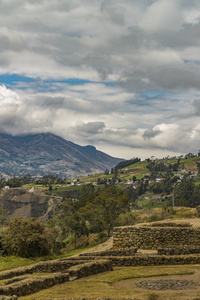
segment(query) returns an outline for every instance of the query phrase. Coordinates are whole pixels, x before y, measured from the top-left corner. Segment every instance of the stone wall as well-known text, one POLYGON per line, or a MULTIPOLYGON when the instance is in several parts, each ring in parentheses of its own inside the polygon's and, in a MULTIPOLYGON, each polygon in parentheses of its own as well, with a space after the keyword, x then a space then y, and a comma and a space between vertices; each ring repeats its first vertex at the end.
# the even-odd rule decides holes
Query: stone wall
POLYGON ((151 225, 149 224, 144 224, 143 226, 159 227, 192 227, 192 225, 190 223, 186 222, 177 223, 175 222, 164 222, 158 223, 160 222, 154 222, 156 223, 151 223, 151 225))
MULTIPOLYGON (((171 265, 200 264, 200 256, 199 254, 193 255, 195 254, 189 255, 160 255, 154 254, 152 255, 148 254, 149 255, 141 254, 136 254, 133 256, 114 256, 104 257, 104 259, 108 259, 108 260, 112 261, 112 263, 113 267, 118 266, 154 266, 167 265, 171 265)), ((101 258, 99 257, 93 256, 87 257, 89 256, 85 256, 85 261, 97 260, 101 258)))
POLYGON ((180 255, 195 254, 200 253, 200 247, 192 246, 185 246, 181 247, 177 247, 169 248, 170 247, 164 248, 158 248, 158 252, 157 250, 158 255, 180 255))
POLYGON ((139 249, 155 249, 167 247, 172 247, 172 248, 177 246, 181 247, 185 245, 188 246, 200 246, 200 228, 195 229, 185 226, 181 227, 169 227, 143 226, 139 227, 129 226, 119 227, 114 228, 113 237, 113 247, 114 249, 130 247, 135 247, 139 249))
POLYGON ((100 273, 113 270, 112 265, 112 261, 110 260, 97 260, 99 261, 94 261, 79 265, 71 267, 69 270, 69 274, 70 280, 78 279, 84 277, 100 273))
POLYGON ((50 273, 61 272, 65 272, 71 267, 78 264, 84 263, 84 261, 74 259, 74 260, 67 259, 63 260, 56 260, 38 263, 38 264, 28 266, 16 268, 17 269, 8 270, 0 272, 0 280, 6 279, 26 274, 39 273, 50 273))
POLYGON ((14 282, 10 284, 4 286, 0 286, 0 295, 12 295, 23 296, 31 294, 39 291, 43 289, 48 288, 57 284, 63 283, 64 282, 69 281, 69 275, 67 272, 66 274, 62 273, 54 273, 54 274, 43 276, 45 277, 39 276, 27 276, 27 278, 19 278, 19 281, 14 282))
MULTIPOLYGON (((98 297, 96 298, 88 298, 84 297, 83 299, 83 297, 77 298, 68 298, 64 297, 66 298, 59 298, 59 300, 141 300, 143 299, 129 298, 107 298, 109 297, 103 298, 98 297)), ((49 299, 52 300, 58 300, 58 298, 54 298, 56 299, 49 299)), ((6 298, 5 300, 7 300, 6 298)), ((1 300, 1 297, 0 299, 1 300)))
POLYGON ((82 257, 89 256, 91 257, 96 256, 102 257, 100 256, 131 256, 135 254, 136 252, 137 254, 137 248, 131 247, 130 248, 118 249, 112 249, 104 251, 98 252, 93 252, 91 256, 91 253, 87 253, 87 252, 79 255, 82 257))
MULTIPOLYGON (((95 274, 103 272, 112 270, 112 260, 99 260, 94 262, 88 262, 71 267, 64 273, 43 274, 39 275, 32 275, 28 274, 21 276, 16 277, 13 279, 7 281, 3 284, 4 285, 0 284, 0 295, 7 295, 5 296, 12 295, 23 296, 31 294, 36 292, 64 282, 73 280, 95 274)), ((11 276, 14 274, 10 271, 11 276)), ((20 274, 18 273, 16 268, 16 274, 20 274)))
POLYGON ((17 296, 16 295, 12 296, 10 296, 0 295, 0 300, 17 300, 17 296))
POLYGON ((175 255, 171 256, 163 255, 134 255, 136 256, 126 257, 111 257, 112 262, 113 266, 152 266, 169 265, 173 265, 200 264, 200 255, 175 255))
MULTIPOLYGON (((171 255, 145 254, 139 253, 132 256, 105 256, 104 259, 108 259, 108 260, 112 261, 112 263, 113 267, 126 266, 156 266, 167 265, 171 265, 200 264, 200 254, 180 255, 171 255)), ((85 261, 92 261, 100 259, 101 257, 95 256, 94 257, 92 253, 90 256, 84 256, 85 261)))

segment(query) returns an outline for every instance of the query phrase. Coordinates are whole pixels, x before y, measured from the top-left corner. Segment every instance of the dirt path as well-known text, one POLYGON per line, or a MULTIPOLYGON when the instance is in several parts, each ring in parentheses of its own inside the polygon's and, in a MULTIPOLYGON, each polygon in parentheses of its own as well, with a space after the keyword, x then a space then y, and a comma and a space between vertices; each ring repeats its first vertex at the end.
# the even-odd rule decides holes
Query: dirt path
POLYGON ((79 254, 85 253, 89 253, 100 252, 108 250, 112 248, 113 242, 113 237, 110 237, 107 241, 94 247, 95 248, 88 249, 83 251, 78 254, 74 255, 75 257, 78 256, 79 256, 79 254))
POLYGON ((110 237, 107 241, 93 248, 88 250, 87 252, 91 253, 95 252, 99 252, 111 249, 113 245, 113 237, 110 237))

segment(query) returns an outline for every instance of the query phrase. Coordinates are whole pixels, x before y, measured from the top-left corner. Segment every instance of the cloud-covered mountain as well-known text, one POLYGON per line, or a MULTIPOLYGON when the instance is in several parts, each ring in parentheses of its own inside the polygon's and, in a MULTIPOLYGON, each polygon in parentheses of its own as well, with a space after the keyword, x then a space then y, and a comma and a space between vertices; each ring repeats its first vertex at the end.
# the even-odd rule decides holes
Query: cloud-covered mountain
POLYGON ((111 155, 128 159, 139 156, 143 159, 153 156, 159 157, 179 155, 183 153, 195 153, 199 150, 200 128, 200 41, 199 37, 200 27, 200 0, 97 0, 76 0, 72 1, 56 0, 41 1, 37 0, 7 0, 0 3, 0 132, 13 135, 44 133, 50 132, 81 145, 91 144, 111 155))
POLYGON ((58 176, 71 178, 101 172, 114 167, 119 162, 123 160, 121 159, 112 157, 98 150, 94 147, 89 145, 87 146, 81 146, 66 140, 50 133, 41 133, 41 134, 18 136, 13 136, 5 134, 0 134, 0 172, 16 175, 24 175, 28 173, 32 175, 59 174, 58 176))

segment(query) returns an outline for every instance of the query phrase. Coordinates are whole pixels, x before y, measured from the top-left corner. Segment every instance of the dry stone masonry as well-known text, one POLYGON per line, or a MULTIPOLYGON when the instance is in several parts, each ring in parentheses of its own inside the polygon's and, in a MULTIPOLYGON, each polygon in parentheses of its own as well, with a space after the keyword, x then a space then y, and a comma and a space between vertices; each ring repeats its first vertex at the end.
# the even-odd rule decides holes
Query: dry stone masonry
MULTIPOLYGON (((68 298, 64 297, 66 298, 58 298, 60 299, 56 298, 54 299, 48 298, 48 300, 141 300, 143 299, 129 298, 99 298, 101 297, 95 298, 88 298, 84 297, 76 298, 68 298)), ((14 299, 4 299, 7 300, 16 300, 14 299)), ((2 300, 1 297, 0 300, 2 300)))
POLYGON ((0 299, 5 296, 10 296, 14 295, 19 296, 23 296, 31 294, 37 292, 41 290, 64 282, 74 280, 83 277, 103 272, 112 270, 112 262, 109 260, 100 260, 93 262, 84 262, 84 263, 80 260, 72 260, 71 263, 72 267, 67 259, 67 261, 61 260, 63 261, 55 261, 46 263, 46 262, 34 265, 29 267, 19 268, 10 271, 0 272, 0 280, 10 279, 6 281, 0 282, 0 295, 5 295, 0 297, 0 299), (57 273, 58 266, 60 266, 61 272, 57 273), (34 272, 38 272, 42 275, 34 275, 34 272), (44 274, 47 272, 51 272, 53 274, 44 274), (50 267, 51 262, 52 266, 50 267))
MULTIPOLYGON (((112 249, 104 251, 98 252, 96 252, 92 253, 92 256, 105 256, 103 257, 107 256, 109 257, 110 256, 131 256, 135 254, 136 252, 137 254, 137 248, 133 247, 129 247, 131 248, 117 249, 112 249)), ((83 253, 85 254, 80 254, 80 256, 87 256, 91 257, 91 253, 83 253)))
POLYGON ((193 281, 185 280, 176 280, 170 279, 168 280, 143 280, 136 284, 139 287, 144 288, 150 290, 181 290, 192 289, 196 289, 199 285, 200 284, 193 281))
POLYGON ((169 248, 170 247, 164 248, 158 248, 158 252, 157 250, 158 255, 180 255, 195 254, 200 253, 200 248, 199 246, 195 247, 197 246, 185 246, 181 247, 177 247, 169 248))
MULTIPOLYGON (((0 296, 0 300, 16 300, 17 296, 23 296, 34 293, 42 289, 48 288, 56 284, 74 280, 87 276, 107 271, 111 271, 114 266, 147 266, 196 264, 200 264, 200 228, 193 228, 189 223, 180 223, 166 222, 164 223, 150 223, 150 225, 118 227, 114 228, 113 241, 113 248, 109 250, 99 252, 85 253, 75 257, 50 261, 7 271, 0 272, 0 296), (152 249, 157 250, 157 252, 145 254, 138 249, 152 249)), ((166 289, 191 289, 197 287, 196 283, 189 281, 171 281, 167 280, 155 281, 144 280, 137 284, 139 287, 159 290, 166 289)))
POLYGON ((193 245, 196 246, 200 246, 200 228, 197 229, 187 226, 184 222, 182 226, 181 223, 176 226, 174 224, 172 227, 170 222, 168 227, 167 225, 169 223, 163 223, 163 225, 152 224, 149 226, 143 226, 137 227, 133 226, 115 227, 113 235, 113 249, 123 248, 127 248, 132 247, 143 249, 152 249, 165 248, 167 247, 172 248, 178 246, 178 247, 189 246, 193 245))
POLYGON ((132 226, 118 227, 114 228, 113 239, 113 249, 102 252, 81 254, 80 259, 89 260, 94 260, 103 257, 112 261, 113 266, 142 266, 161 265, 200 264, 200 228, 195 229, 188 222, 181 223, 167 222, 159 223, 151 223, 139 226, 132 226), (138 249, 153 249, 158 251, 153 254, 142 254, 138 249))

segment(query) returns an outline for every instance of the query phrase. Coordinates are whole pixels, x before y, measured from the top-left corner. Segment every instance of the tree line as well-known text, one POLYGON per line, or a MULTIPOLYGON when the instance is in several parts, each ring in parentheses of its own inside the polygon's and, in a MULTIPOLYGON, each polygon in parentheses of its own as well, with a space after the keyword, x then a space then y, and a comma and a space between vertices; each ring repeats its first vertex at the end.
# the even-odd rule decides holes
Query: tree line
POLYGON ((46 255, 58 250, 63 246, 63 241, 68 237, 73 237, 76 246, 76 239, 83 235, 89 236, 92 233, 98 233, 107 232, 107 235, 110 236, 113 228, 117 223, 120 214, 128 212, 130 209, 128 196, 123 193, 123 191, 114 187, 109 187, 102 190, 95 190, 94 186, 90 184, 82 188, 79 199, 73 198, 71 194, 65 195, 57 208, 54 218, 48 221, 48 224, 44 224, 39 220, 21 218, 12 220, 6 224, 4 221, 5 228, 0 235, 0 249, 4 255, 17 255, 25 257, 32 257, 46 255))

